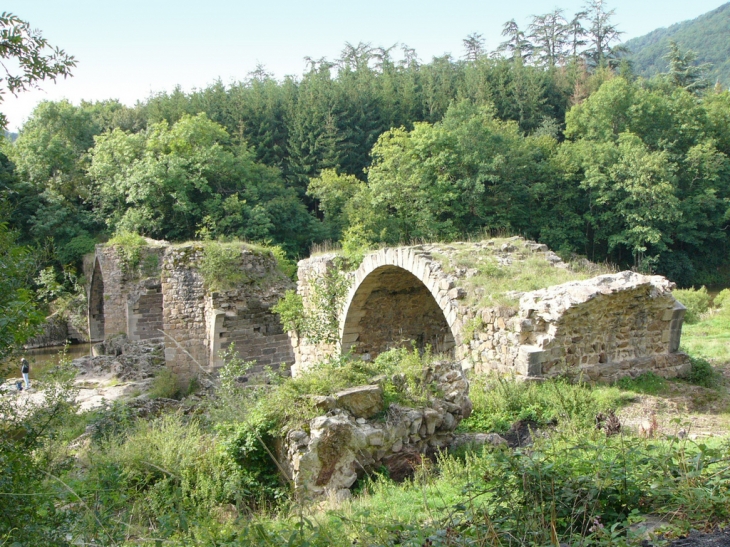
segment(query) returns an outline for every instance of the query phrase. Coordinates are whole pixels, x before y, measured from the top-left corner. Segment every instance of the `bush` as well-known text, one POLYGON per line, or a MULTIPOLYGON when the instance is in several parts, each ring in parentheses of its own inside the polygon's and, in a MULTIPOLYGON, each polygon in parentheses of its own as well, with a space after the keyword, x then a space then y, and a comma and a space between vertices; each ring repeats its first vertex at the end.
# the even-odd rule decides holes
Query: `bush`
POLYGON ((708 388, 715 388, 721 385, 722 375, 717 371, 716 371, 708 361, 702 358, 690 357, 691 369, 689 373, 684 379, 693 384, 708 388))
POLYGON ((685 321, 689 324, 695 323, 700 320, 700 316, 708 310, 710 306, 710 296, 705 286, 703 286, 699 289, 693 289, 695 288, 677 290, 673 291, 674 297, 687 308, 685 316, 685 321))
POLYGON ((93 448, 88 455, 87 474, 83 483, 75 484, 75 491, 86 501, 86 505, 100 508, 96 518, 90 518, 81 523, 79 542, 85 539, 91 542, 103 537, 108 545, 123 543, 135 526, 155 529, 156 537, 171 537, 180 532, 187 532, 192 522, 209 518, 214 509, 224 504, 237 504, 247 496, 242 478, 243 471, 223 448, 216 434, 205 430, 196 419, 189 420, 180 414, 168 414, 152 421, 138 420, 124 435, 116 436, 93 448))
POLYGON ((296 280, 298 268, 296 261, 289 258, 284 250, 281 246, 277 245, 268 248, 276 260, 279 268, 286 276, 293 280, 296 280))
POLYGON ((730 289, 724 289, 716 295, 713 301, 713 306, 719 309, 723 312, 730 312, 730 289))
POLYGON ((284 330, 288 332, 295 332, 299 337, 304 331, 304 319, 305 315, 302 296, 293 290, 287 290, 285 294, 272 309, 273 312, 279 315, 284 330))
POLYGON ((147 246, 147 242, 145 238, 135 233, 122 231, 115 234, 106 244, 116 247, 118 253, 120 258, 122 269, 128 274, 136 271, 140 264, 142 257, 141 248, 147 246))
POLYGON ((180 393, 177 376, 172 371, 165 367, 157 371, 148 394, 151 399, 166 398, 174 398, 178 397, 180 393))
POLYGON ((231 289, 238 285, 246 282, 247 278, 241 268, 242 244, 236 243, 205 242, 203 256, 199 266, 199 270, 203 277, 206 288, 210 291, 222 291, 231 289))

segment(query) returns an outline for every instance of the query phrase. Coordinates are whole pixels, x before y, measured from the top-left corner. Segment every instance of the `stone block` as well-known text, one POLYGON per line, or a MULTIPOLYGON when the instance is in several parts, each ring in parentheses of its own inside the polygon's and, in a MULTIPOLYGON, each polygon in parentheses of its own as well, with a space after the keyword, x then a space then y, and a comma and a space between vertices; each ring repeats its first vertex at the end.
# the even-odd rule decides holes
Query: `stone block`
POLYGON ((515 367, 517 372, 525 376, 540 376, 542 373, 542 363, 545 352, 536 346, 520 346, 518 352, 515 362, 515 367))
POLYGON ((369 385, 350 388, 339 392, 334 395, 336 406, 347 410, 356 417, 370 418, 382 410, 383 406, 383 394, 381 386, 377 385, 369 385))

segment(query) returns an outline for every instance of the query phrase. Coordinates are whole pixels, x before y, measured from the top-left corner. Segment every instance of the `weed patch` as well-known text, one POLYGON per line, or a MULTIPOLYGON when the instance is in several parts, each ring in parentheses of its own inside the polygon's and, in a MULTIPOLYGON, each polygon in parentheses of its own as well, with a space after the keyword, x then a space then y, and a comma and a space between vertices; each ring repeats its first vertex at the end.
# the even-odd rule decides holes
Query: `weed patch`
POLYGON ((473 405, 472 415, 460 423, 459 431, 488 432, 506 433, 512 425, 519 420, 534 422, 539 425, 560 424, 565 427, 584 429, 594 427, 597 413, 614 409, 626 403, 629 399, 616 388, 603 386, 594 387, 584 383, 570 383, 564 380, 549 380, 539 383, 524 382, 494 376, 488 377, 479 376, 471 380, 470 395, 473 405))

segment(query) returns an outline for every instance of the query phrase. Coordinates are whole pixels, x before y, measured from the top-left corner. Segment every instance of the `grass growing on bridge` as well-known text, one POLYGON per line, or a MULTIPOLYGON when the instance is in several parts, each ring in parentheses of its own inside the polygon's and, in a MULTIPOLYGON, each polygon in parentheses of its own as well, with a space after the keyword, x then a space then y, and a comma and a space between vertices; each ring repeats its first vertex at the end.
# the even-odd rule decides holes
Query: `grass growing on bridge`
POLYGON ((584 260, 570 263, 563 266, 554 266, 546 257, 546 253, 536 253, 529 249, 525 240, 513 238, 494 238, 477 248, 474 243, 457 243, 435 247, 431 254, 439 260, 447 273, 456 273, 461 275, 457 284, 467 290, 467 303, 481 307, 503 306, 512 307, 516 306, 522 293, 545 288, 572 281, 584 280, 595 276, 614 272, 614 269, 606 265, 597 265, 584 260), (508 252, 501 251, 502 245, 509 245, 516 250, 508 252))

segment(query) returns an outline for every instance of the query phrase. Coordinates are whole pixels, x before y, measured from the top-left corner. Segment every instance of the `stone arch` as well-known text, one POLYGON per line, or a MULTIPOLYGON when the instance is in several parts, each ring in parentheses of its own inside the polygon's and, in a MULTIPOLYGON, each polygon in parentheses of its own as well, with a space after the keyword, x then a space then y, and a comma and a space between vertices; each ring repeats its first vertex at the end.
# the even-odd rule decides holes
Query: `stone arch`
POLYGON ((104 282, 99 260, 95 258, 95 263, 92 275, 88 303, 88 318, 89 336, 91 342, 97 342, 104 339, 105 331, 104 304, 104 282))
POLYGON ((372 357, 389 348, 407 345, 414 342, 421 347, 430 346, 439 352, 452 352, 459 347, 462 327, 455 301, 450 293, 454 286, 453 280, 443 272, 439 263, 431 259, 431 255, 416 248, 384 249, 367 256, 353 275, 353 284, 346 297, 340 324, 340 350, 344 353, 356 347, 357 353, 368 354, 372 357))

